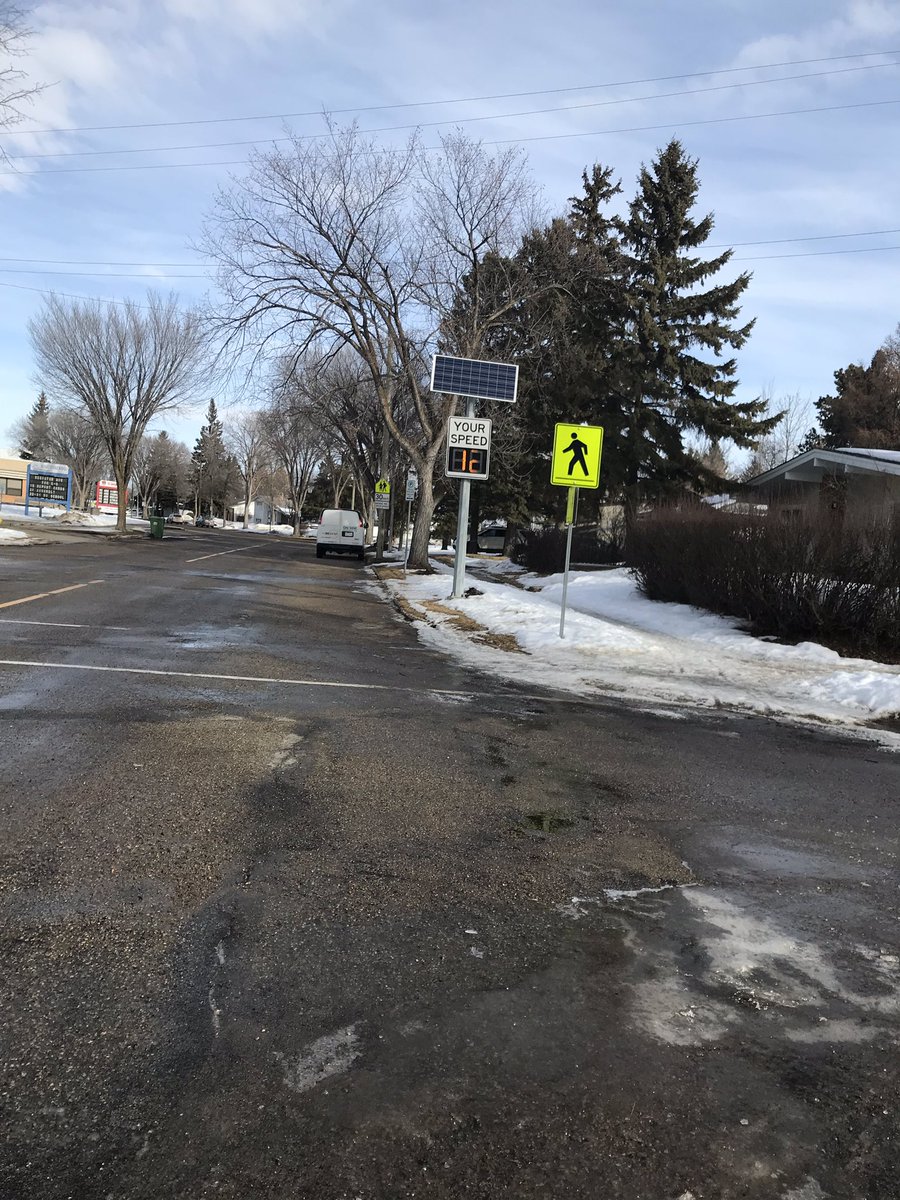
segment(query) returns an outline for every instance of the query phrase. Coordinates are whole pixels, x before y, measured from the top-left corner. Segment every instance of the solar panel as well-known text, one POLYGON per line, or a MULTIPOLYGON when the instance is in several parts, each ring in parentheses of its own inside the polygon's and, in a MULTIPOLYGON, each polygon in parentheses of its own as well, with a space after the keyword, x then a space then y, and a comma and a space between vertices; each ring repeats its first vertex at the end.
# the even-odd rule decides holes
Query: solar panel
POLYGON ((514 403, 516 399, 518 365, 459 358, 435 354, 433 361, 431 388, 435 392, 452 394, 465 397, 514 403))

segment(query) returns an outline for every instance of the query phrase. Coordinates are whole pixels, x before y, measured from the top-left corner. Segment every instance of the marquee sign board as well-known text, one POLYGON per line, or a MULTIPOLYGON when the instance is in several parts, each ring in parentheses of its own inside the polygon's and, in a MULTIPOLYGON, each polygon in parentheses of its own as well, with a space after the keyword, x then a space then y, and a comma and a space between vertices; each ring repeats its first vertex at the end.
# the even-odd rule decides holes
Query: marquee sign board
POLYGON ((29 461, 26 467, 25 511, 27 515, 30 503, 36 503, 40 506, 50 504, 61 506, 69 510, 71 505, 73 472, 63 464, 29 461))

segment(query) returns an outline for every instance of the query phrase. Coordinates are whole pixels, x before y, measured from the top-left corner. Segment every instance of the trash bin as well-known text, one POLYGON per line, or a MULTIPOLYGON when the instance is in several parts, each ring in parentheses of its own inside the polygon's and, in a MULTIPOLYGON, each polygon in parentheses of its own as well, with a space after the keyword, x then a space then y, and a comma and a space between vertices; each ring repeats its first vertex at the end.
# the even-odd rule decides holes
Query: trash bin
POLYGON ((150 533, 150 537, 160 539, 164 537, 164 517, 152 516, 149 519, 150 533))

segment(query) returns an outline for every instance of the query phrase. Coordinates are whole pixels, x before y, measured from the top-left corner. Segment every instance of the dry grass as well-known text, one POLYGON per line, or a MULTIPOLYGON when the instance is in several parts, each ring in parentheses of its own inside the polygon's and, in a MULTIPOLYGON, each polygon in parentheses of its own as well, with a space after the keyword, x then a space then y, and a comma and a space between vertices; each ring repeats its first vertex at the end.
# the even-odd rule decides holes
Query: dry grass
POLYGON ((446 622, 463 633, 474 635, 472 640, 507 652, 525 653, 513 634, 498 633, 492 632, 469 616, 437 601, 430 600, 421 602, 426 610, 448 617, 446 622))

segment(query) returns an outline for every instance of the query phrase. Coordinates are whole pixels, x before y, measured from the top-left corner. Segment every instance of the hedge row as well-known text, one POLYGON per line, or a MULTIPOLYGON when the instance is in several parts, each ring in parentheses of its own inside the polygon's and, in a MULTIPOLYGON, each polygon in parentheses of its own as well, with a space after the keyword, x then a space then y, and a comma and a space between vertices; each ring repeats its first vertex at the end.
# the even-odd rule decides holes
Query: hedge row
POLYGON ((746 620, 754 631, 792 641, 813 640, 846 653, 900 660, 900 527, 886 518, 846 517, 843 521, 823 520, 780 521, 774 516, 737 517, 698 506, 689 508, 657 510, 636 520, 629 531, 625 558, 644 593, 652 599, 681 602, 746 620))

